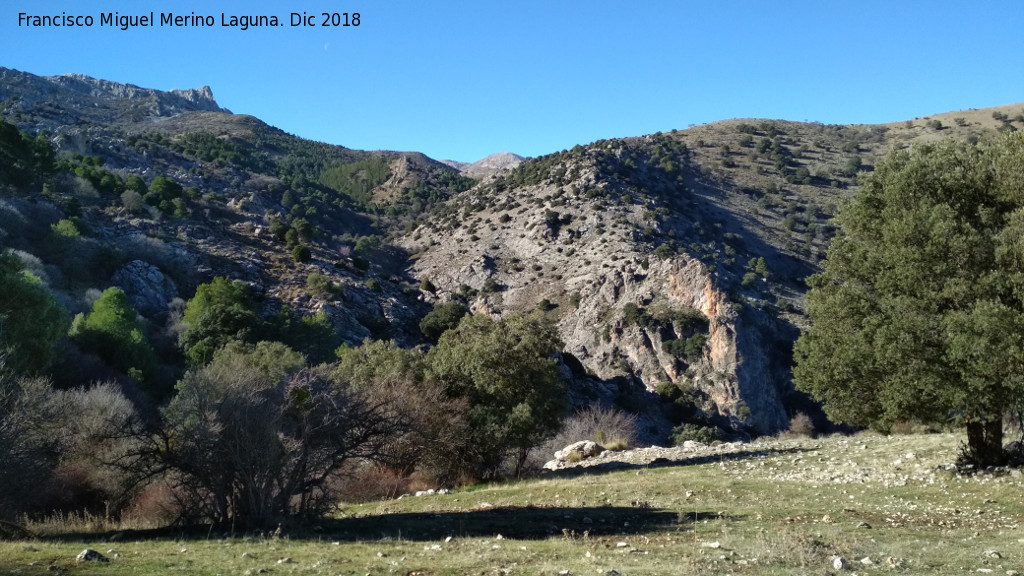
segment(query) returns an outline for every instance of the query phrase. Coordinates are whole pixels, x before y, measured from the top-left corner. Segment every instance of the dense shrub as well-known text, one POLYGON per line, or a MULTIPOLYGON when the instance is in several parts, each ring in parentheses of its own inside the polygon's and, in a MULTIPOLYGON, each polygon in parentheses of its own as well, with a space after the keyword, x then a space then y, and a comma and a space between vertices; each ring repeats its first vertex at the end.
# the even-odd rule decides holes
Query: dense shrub
POLYGON ((448 330, 454 329, 468 312, 465 306, 461 302, 452 301, 445 303, 439 304, 429 313, 422 320, 419 325, 420 330, 426 338, 432 342, 436 343, 444 332, 448 330))
POLYGON ((387 399, 389 411, 408 424, 408 428, 390 439, 384 449, 381 460, 392 470, 406 476, 416 474, 434 484, 451 486, 455 484, 466 463, 465 456, 469 439, 466 399, 449 397, 434 379, 427 377, 425 357, 421 351, 399 349, 392 341, 367 341, 357 348, 339 348, 339 361, 333 377, 372 398, 387 399))
POLYGON ((311 251, 308 246, 302 245, 301 244, 294 247, 292 251, 292 256, 295 262, 303 263, 307 263, 311 261, 312 257, 311 251))
POLYGON ((439 382, 449 397, 465 399, 468 403, 469 441, 467 456, 475 472, 482 478, 494 478, 507 457, 513 457, 516 475, 520 472, 531 448, 558 429, 567 404, 567 386, 561 377, 555 356, 562 348, 555 326, 538 315, 525 316, 514 314, 500 321, 481 316, 469 316, 462 320, 457 328, 445 332, 427 357, 430 375, 439 382))
POLYGON ((68 326, 67 313, 38 278, 24 271, 21 262, 11 254, 0 253, 0 323, 0 360, 6 360, 6 369, 16 374, 37 372, 49 366, 56 359, 56 346, 66 333, 68 326))
POLYGON ((703 350, 708 338, 705 334, 700 333, 692 336, 686 339, 683 349, 683 356, 688 363, 693 363, 700 359, 703 353, 703 350))
POLYGON ((721 429, 715 426, 701 423, 685 423, 672 429, 671 439, 674 446, 680 446, 687 441, 694 441, 706 444, 710 444, 716 441, 722 440, 722 433, 721 429))
POLYGON ((60 508, 73 508, 116 514, 128 497, 132 479, 123 466, 130 467, 131 455, 137 453, 141 423, 132 404, 122 395, 116 385, 102 384, 91 388, 62 391, 53 390, 48 380, 41 378, 16 378, 7 373, 0 363, 0 454, 4 454, 0 474, 0 519, 12 519, 18 512, 48 512, 60 508))
POLYGON ((33 137, 23 131, 19 131, 16 126, 0 119, 0 185, 8 185, 21 189, 27 188, 37 184, 40 178, 54 172, 55 151, 45 136, 33 137))
POLYGON ((291 356, 283 345, 260 343, 252 353, 230 348, 218 353, 208 366, 189 372, 179 384, 177 395, 163 412, 164 427, 151 454, 157 465, 167 470, 175 491, 184 497, 185 510, 192 519, 219 522, 233 521, 241 525, 267 525, 293 515, 306 517, 321 513, 333 502, 336 495, 330 488, 330 481, 350 460, 375 457, 398 425, 380 402, 373 401, 341 382, 332 382, 323 371, 299 369, 293 361, 281 361, 291 356))
POLYGON ((47 402, 49 383, 41 379, 21 379, 13 377, 0 362, 0 454, 4 455, 3 464, 0 468, 0 519, 11 520, 31 507, 37 499, 38 487, 44 485, 52 477, 53 457, 55 443, 50 435, 40 426, 56 415, 47 402))
POLYGON ((322 309, 316 314, 311 316, 298 314, 287 306, 283 306, 275 316, 271 318, 266 331, 268 338, 281 342, 304 354, 311 363, 315 364, 333 359, 333 353, 339 342, 339 337, 332 321, 326 312, 322 309))
POLYGON ((138 379, 145 378, 152 375, 157 365, 155 352, 145 337, 136 319, 137 314, 123 291, 113 286, 104 292, 94 304, 89 315, 79 314, 75 318, 68 336, 85 350, 95 352, 109 365, 138 379))
POLYGON ((230 282, 225 278, 217 277, 211 283, 199 286, 195 295, 187 304, 183 318, 186 328, 179 337, 179 342, 186 357, 193 364, 203 364, 209 361, 217 350, 232 341, 256 343, 263 327, 260 319, 254 311, 254 306, 247 287, 240 282, 230 282))

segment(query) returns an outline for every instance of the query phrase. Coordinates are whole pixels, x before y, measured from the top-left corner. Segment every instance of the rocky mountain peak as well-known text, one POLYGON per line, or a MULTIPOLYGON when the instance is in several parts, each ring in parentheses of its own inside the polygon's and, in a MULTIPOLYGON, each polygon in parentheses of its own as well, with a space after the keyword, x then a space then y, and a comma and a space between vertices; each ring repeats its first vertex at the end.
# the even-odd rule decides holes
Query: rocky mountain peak
POLYGON ((36 117, 32 131, 45 129, 53 133, 65 133, 70 126, 86 124, 104 125, 113 123, 123 125, 149 121, 155 118, 167 118, 190 112, 206 112, 231 113, 218 105, 210 88, 206 86, 196 89, 164 91, 97 79, 81 74, 69 74, 45 77, 0 67, 0 101, 4 101, 6 114, 16 116, 21 114, 36 117))
POLYGON ((95 99, 106 100, 116 100, 127 99, 132 100, 155 99, 165 110, 178 112, 193 111, 226 112, 215 101, 211 88, 207 85, 197 89, 163 91, 145 88, 130 84, 123 84, 94 78, 78 73, 43 78, 60 87, 95 99))

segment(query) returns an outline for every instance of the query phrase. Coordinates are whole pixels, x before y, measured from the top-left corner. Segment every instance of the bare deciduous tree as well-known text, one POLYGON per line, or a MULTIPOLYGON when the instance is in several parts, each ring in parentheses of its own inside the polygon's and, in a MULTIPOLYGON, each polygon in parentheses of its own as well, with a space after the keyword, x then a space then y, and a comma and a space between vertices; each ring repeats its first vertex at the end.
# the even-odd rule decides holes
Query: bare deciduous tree
POLYGON ((290 516, 311 516, 322 512, 332 501, 329 479, 353 459, 378 457, 388 439, 395 436, 404 422, 385 409, 384 404, 330 380, 321 371, 306 369, 286 373, 254 365, 243 355, 235 355, 188 374, 179 385, 178 394, 164 412, 164 425, 150 450, 150 469, 167 474, 174 482, 185 512, 195 519, 256 525, 271 523, 290 516))

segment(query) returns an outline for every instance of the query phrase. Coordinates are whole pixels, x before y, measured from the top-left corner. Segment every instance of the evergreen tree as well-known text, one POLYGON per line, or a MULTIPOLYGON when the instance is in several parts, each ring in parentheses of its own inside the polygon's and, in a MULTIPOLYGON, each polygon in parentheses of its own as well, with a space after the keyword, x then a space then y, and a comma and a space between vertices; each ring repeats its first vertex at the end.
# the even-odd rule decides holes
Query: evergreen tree
POLYGON ((20 261, 12 255, 0 253, 0 358, 6 369, 18 374, 26 374, 38 372, 49 366, 56 359, 56 346, 67 332, 68 320, 66 311, 58 303, 50 292, 38 278, 24 271, 20 261))
POLYGON ((194 364, 201 365, 210 361, 217 350, 233 341, 256 343, 263 324, 254 311, 254 306, 247 287, 239 281, 232 282, 223 277, 216 277, 212 283, 199 286, 195 296, 188 302, 183 318, 187 328, 180 336, 179 342, 188 360, 194 364))
POLYGON ((515 455, 518 473, 532 447, 557 430, 567 406, 567 385, 560 375, 556 357, 562 345, 554 325, 538 314, 526 316, 516 314, 498 321, 479 315, 465 317, 456 329, 446 331, 428 355, 428 364, 431 376, 436 379, 451 398, 464 398, 469 404, 468 419, 471 437, 467 457, 473 461, 477 473, 486 478, 495 477, 507 455, 515 455))
POLYGON ((462 303, 455 301, 439 304, 430 312, 426 315, 420 323, 419 327, 424 336, 433 343, 437 343, 443 333, 448 330, 456 328, 461 320, 468 312, 468 311, 462 303))
POLYGON ((1024 260, 1024 136, 1015 133, 984 147, 952 142, 895 152, 864 180, 857 196, 836 217, 841 228, 828 253, 823 272, 810 278, 807 311, 813 326, 796 344, 796 385, 824 403, 825 412, 835 421, 884 429, 900 419, 942 422, 960 419, 967 425, 969 458, 983 466, 1002 462, 1002 413, 1020 403, 1024 388, 1024 260))
POLYGON ((127 374, 140 379, 152 376, 157 364, 155 352, 143 333, 137 321, 137 313, 124 292, 117 287, 107 289, 94 304, 92 310, 88 315, 80 314, 75 317, 69 336, 84 349, 96 352, 108 364, 127 374))

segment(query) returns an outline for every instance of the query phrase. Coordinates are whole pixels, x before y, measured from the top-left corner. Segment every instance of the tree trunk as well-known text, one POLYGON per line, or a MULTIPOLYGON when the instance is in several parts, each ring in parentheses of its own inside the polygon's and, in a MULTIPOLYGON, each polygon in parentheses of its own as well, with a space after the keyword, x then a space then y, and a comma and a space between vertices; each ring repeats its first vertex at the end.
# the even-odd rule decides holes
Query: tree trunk
POLYGON ((1002 418, 992 418, 985 421, 968 421, 967 430, 969 456, 978 467, 998 466, 1004 464, 1006 460, 1002 445, 1003 437, 1002 418))

